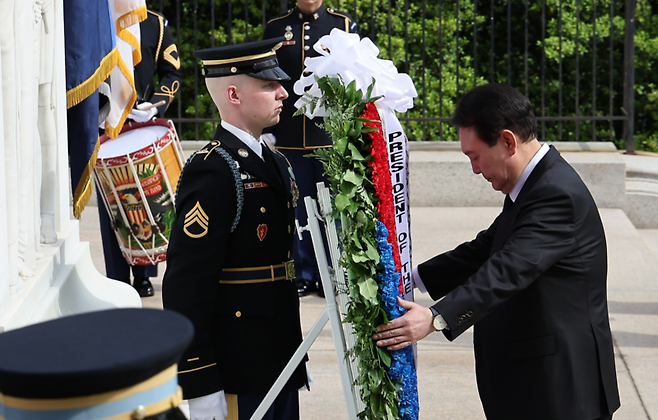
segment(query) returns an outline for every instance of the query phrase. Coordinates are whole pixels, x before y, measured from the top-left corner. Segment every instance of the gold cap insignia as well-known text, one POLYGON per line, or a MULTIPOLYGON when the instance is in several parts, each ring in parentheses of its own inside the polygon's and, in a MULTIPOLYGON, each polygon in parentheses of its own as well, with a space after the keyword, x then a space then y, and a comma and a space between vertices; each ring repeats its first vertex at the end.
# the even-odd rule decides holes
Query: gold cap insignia
POLYGON ((195 205, 185 216, 183 231, 191 238, 200 238, 204 236, 208 233, 209 218, 202 208, 198 200, 195 205))
POLYGON ((264 239, 267 233, 267 231, 268 229, 266 224, 259 224, 257 228, 257 235, 260 241, 262 242, 264 239))

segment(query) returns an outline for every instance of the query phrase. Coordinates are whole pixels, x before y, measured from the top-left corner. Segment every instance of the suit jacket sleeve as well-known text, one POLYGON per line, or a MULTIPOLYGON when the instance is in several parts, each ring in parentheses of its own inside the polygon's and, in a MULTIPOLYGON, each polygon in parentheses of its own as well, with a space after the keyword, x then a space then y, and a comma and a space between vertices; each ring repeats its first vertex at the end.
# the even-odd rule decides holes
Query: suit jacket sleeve
POLYGON ((178 90, 183 77, 178 49, 175 43, 167 22, 162 16, 159 16, 160 33, 162 41, 156 59, 156 69, 159 81, 159 86, 152 96, 149 102, 154 103, 164 100, 167 102, 163 105, 158 107, 158 111, 159 117, 164 118, 165 113, 178 90))
MULTIPOLYGON (((443 332, 452 341, 467 329, 534 282, 542 273, 553 266, 576 247, 574 206, 571 197, 563 190, 553 185, 547 185, 532 190, 522 202, 517 202, 516 216, 509 235, 501 248, 492 254, 481 265, 463 284, 456 287, 434 306, 445 319, 451 329, 443 332)), ((502 213, 491 228, 480 234, 475 241, 451 255, 440 256, 440 260, 418 269, 431 297, 436 298, 456 283, 450 276, 454 273, 464 275, 482 260, 486 247, 490 246, 506 215, 502 213), (473 251, 473 262, 469 264, 467 255, 473 251)))
POLYGON ((480 232, 474 240, 461 244, 453 250, 434 257, 418 266, 419 274, 425 285, 431 284, 433 287, 427 289, 433 299, 438 300, 459 286, 464 284, 486 261, 489 256, 493 238, 497 228, 499 216, 488 229, 480 232), (440 274, 440 282, 435 281, 440 274))
POLYGON ((230 230, 236 211, 236 196, 235 183, 228 165, 218 154, 211 152, 206 155, 199 152, 186 166, 179 187, 176 205, 177 216, 173 225, 167 255, 167 270, 163 279, 163 307, 179 312, 191 320, 195 328, 195 337, 179 362, 179 381, 186 399, 207 395, 223 389, 222 379, 215 358, 212 337, 212 323, 219 287, 219 275, 223 268, 230 230))

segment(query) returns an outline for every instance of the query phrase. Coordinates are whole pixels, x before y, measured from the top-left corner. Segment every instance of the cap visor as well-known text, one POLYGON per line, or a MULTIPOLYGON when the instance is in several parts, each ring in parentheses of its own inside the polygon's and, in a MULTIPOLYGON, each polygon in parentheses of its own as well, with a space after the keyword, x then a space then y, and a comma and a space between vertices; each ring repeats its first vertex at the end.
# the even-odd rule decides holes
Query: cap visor
POLYGON ((258 79, 265 80, 281 81, 282 80, 290 80, 290 78, 281 68, 277 67, 266 69, 258 72, 246 73, 250 76, 258 79))

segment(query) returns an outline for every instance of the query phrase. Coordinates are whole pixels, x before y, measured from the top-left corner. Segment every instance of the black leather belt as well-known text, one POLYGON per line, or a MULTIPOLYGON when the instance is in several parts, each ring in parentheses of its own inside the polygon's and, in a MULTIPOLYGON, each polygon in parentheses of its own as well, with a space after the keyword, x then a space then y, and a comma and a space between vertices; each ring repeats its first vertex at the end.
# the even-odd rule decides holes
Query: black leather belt
POLYGON ((277 265, 237 268, 224 268, 220 276, 220 284, 246 284, 261 283, 285 280, 292 281, 295 277, 295 272, 294 261, 292 260, 277 265))

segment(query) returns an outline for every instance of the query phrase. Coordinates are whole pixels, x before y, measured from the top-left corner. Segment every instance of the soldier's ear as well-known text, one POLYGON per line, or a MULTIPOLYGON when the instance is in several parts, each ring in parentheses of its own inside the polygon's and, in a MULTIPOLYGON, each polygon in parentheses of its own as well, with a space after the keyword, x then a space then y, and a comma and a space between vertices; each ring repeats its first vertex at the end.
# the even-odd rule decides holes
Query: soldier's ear
POLYGON ((240 104, 241 102, 239 93, 237 87, 233 85, 231 85, 227 87, 226 91, 227 99, 228 99, 230 103, 236 104, 240 104))

